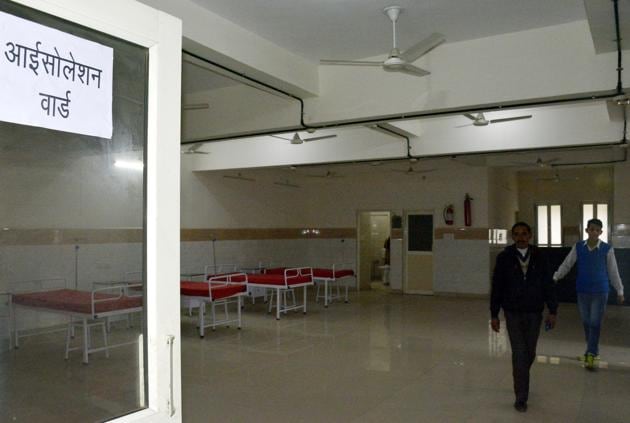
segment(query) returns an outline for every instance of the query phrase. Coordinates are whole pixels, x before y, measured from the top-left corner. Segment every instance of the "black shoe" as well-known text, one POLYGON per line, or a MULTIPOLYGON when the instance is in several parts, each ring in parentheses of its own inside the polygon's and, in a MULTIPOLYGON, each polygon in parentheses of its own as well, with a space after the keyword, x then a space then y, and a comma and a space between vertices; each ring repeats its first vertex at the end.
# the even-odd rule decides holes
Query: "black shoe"
POLYGON ((514 403, 514 407, 517 411, 522 412, 526 412, 527 410, 527 403, 524 401, 517 401, 514 403))

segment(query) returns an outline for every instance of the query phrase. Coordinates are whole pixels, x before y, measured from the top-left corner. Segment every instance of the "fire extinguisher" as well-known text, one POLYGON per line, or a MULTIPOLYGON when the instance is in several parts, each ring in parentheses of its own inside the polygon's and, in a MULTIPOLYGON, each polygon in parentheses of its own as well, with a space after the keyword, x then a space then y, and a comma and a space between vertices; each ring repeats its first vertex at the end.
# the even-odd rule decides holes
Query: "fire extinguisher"
POLYGON ((464 216, 465 226, 471 226, 472 222, 471 207, 472 196, 471 198, 467 192, 465 196, 464 207, 464 216))
POLYGON ((450 225, 454 224, 454 208, 452 204, 450 204, 445 207, 443 211, 443 216, 445 224, 450 225))

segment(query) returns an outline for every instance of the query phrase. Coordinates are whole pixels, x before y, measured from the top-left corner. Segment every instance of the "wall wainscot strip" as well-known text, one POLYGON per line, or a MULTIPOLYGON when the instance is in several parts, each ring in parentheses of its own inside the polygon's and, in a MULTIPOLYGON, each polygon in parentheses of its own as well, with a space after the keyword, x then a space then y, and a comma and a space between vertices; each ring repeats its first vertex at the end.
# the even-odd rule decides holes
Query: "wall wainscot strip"
POLYGON ((452 233, 452 239, 459 240, 488 240, 488 228, 469 228, 465 227, 453 228, 439 227, 441 228, 435 228, 434 233, 434 239, 440 239, 449 238, 452 233), (449 237, 445 237, 446 234, 449 234, 449 237))
POLYGON ((217 240, 258 240, 281 239, 328 239, 343 238, 352 239, 356 238, 356 228, 319 228, 315 232, 311 231, 305 232, 305 228, 240 228, 220 229, 181 229, 181 242, 187 242, 217 240))

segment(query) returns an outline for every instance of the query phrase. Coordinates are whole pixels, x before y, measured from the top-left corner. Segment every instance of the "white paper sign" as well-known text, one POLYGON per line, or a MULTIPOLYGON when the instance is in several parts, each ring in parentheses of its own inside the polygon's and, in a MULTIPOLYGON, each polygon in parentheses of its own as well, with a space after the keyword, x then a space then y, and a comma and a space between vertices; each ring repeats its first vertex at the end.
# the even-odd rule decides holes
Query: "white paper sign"
POLYGON ((0 121, 4 121, 106 138, 112 138, 112 85, 113 49, 0 11, 0 121))

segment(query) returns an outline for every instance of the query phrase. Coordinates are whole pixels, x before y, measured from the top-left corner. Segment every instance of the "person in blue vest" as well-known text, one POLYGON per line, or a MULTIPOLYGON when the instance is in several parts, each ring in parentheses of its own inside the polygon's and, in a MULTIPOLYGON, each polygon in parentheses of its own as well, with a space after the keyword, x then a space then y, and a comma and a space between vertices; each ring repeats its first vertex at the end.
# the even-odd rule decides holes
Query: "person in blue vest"
POLYGON ((624 301, 624 289, 619 274, 613 247, 599 239, 603 225, 600 219, 592 219, 587 222, 586 231, 588 238, 575 244, 563 262, 553 276, 554 282, 562 279, 577 262, 577 277, 576 286, 578 307, 584 329, 586 342, 586 350, 584 356, 585 367, 590 370, 595 368, 595 360, 599 354, 599 341, 602 321, 609 294, 609 281, 617 291, 617 302, 622 305, 624 301))
POLYGON ((491 314, 491 327, 493 331, 500 332, 499 312, 502 308, 512 351, 512 365, 515 399, 514 408, 520 412, 526 412, 529 393, 530 369, 536 357, 536 348, 546 304, 549 312, 545 320, 547 329, 553 328, 556 322, 557 304, 551 269, 546 258, 536 246, 530 245, 532 234, 530 226, 524 222, 518 222, 513 225, 511 232, 514 244, 505 248, 497 257, 492 279, 490 310, 491 314))

